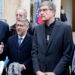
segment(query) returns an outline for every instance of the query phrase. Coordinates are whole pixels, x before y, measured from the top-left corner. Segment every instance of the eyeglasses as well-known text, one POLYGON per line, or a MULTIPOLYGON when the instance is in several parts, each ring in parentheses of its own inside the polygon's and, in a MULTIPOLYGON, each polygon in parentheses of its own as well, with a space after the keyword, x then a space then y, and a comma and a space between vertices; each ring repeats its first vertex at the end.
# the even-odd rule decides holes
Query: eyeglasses
POLYGON ((22 17, 24 15, 20 14, 16 14, 16 16, 18 16, 22 17))
POLYGON ((16 24, 16 27, 24 27, 25 25, 20 24, 16 24))
POLYGON ((45 12, 51 9, 40 9, 39 12, 43 12, 41 11, 45 12))

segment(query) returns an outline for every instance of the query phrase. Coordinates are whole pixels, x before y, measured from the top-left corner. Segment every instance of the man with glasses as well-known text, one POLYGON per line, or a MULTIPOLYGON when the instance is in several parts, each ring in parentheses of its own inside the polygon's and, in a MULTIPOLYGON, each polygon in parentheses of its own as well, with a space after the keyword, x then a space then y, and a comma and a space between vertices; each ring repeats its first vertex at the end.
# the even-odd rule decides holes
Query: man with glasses
MULTIPOLYGON (((16 21, 21 20, 28 20, 27 17, 27 13, 26 9, 20 7, 20 9, 19 7, 16 11, 15 17, 16 15, 16 21)), ((10 34, 11 36, 15 34, 16 34, 16 24, 15 24, 11 26, 10 29, 10 34)), ((28 33, 31 35, 33 35, 33 32, 31 24, 29 22, 29 26, 28 33)))
MULTIPOLYGON (((27 11, 26 10, 22 8, 18 8, 16 11, 15 17, 16 15, 16 21, 20 20, 24 20, 27 19, 27 11)), ((10 31, 10 35, 12 35, 16 34, 16 24, 15 24, 11 26, 10 31)))
POLYGON ((15 62, 19 64, 21 72, 22 72, 22 75, 33 75, 32 72, 32 67, 31 56, 32 42, 32 38, 27 32, 27 31, 29 27, 29 22, 26 20, 20 20, 16 22, 16 30, 17 34, 14 35, 9 38, 7 42, 7 49, 9 61, 11 63, 15 62))
POLYGON ((40 15, 42 19, 43 23, 42 25, 36 27, 34 32, 33 41, 33 45, 31 53, 32 55, 33 68, 36 75, 69 75, 69 68, 68 68, 70 63, 72 59, 73 50, 72 47, 73 49, 73 44, 72 33, 71 28, 70 26, 63 23, 59 21, 58 22, 55 18, 56 10, 55 4, 54 6, 53 2, 49 1, 43 1, 45 2, 41 3, 40 8, 40 15))

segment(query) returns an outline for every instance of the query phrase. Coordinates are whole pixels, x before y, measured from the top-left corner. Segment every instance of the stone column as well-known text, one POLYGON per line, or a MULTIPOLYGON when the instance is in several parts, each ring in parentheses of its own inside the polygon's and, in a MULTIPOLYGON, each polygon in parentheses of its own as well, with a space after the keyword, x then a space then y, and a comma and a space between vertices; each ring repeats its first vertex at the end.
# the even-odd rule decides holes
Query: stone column
POLYGON ((60 14, 61 4, 61 0, 53 0, 54 4, 55 2, 56 8, 56 18, 60 18, 60 14))
POLYGON ((21 0, 4 0, 4 17, 7 21, 7 22, 10 26, 14 24, 16 19, 15 14, 16 8, 18 8, 20 4, 19 5, 20 1, 21 0))
POLYGON ((21 7, 25 8, 27 12, 27 18, 30 22, 30 0, 21 0, 21 7))

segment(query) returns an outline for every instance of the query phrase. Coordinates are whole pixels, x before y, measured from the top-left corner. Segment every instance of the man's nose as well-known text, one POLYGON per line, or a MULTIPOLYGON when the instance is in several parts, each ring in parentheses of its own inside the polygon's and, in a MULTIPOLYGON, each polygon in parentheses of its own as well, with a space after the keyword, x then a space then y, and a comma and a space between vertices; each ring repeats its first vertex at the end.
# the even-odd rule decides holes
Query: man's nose
POLYGON ((43 15, 45 13, 42 11, 41 10, 40 15, 43 15))

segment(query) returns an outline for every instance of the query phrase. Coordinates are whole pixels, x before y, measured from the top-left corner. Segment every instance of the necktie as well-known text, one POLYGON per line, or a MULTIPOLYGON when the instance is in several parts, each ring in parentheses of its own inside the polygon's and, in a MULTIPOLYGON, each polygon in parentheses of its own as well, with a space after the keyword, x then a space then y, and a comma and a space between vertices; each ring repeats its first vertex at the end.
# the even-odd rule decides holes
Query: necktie
POLYGON ((19 38, 18 40, 19 46, 20 46, 22 42, 22 38, 19 38))
POLYGON ((74 53, 72 64, 72 72, 73 70, 75 74, 75 50, 74 53))

